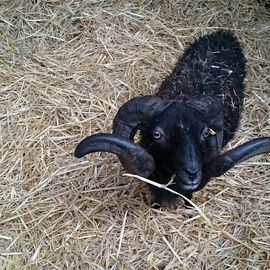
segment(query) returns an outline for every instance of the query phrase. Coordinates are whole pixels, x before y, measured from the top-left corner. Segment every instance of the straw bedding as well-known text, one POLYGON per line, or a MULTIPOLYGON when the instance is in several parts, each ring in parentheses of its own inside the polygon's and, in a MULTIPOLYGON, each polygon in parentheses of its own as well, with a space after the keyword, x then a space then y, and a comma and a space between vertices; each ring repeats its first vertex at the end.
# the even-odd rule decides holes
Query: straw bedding
POLYGON ((248 61, 247 93, 241 125, 237 135, 228 147, 232 147, 256 137, 270 135, 269 94, 270 17, 269 9, 255 0, 241 1, 105 1, 16 0, 0 2, 0 48, 1 52, 0 69, 1 79, 0 98, 1 133, 0 142, 0 269, 229 269, 270 269, 270 155, 254 158, 232 169, 225 175, 214 180, 204 189, 196 194, 193 201, 200 208, 186 209, 180 199, 176 206, 155 210, 150 207, 150 194, 144 182, 123 175, 124 171, 115 156, 97 153, 77 161, 73 156, 74 147, 85 136, 98 132, 109 132, 117 109, 123 102, 134 96, 154 93, 185 48, 194 38, 221 28, 233 30, 241 42, 248 61))

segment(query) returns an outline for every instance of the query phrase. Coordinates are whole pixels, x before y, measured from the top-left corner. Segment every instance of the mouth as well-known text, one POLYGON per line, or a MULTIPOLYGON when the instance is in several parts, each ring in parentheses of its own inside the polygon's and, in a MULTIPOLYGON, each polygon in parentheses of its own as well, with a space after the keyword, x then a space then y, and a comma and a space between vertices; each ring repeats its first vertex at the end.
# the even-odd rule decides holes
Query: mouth
POLYGON ((195 191, 199 186, 201 182, 201 179, 199 178, 195 179, 191 179, 181 178, 176 177, 177 181, 176 181, 179 188, 183 189, 181 190, 190 191, 195 191))
POLYGON ((183 190, 190 191, 195 191, 198 187, 200 183, 199 181, 195 183, 184 184, 186 183, 181 182, 181 187, 183 190))

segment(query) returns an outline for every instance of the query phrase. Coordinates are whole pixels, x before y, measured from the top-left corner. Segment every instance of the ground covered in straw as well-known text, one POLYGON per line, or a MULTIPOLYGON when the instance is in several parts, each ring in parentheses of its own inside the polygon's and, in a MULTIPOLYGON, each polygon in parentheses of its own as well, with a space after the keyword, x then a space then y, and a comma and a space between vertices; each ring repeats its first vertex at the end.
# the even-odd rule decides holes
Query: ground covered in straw
POLYGON ((112 120, 121 104, 128 99, 137 95, 154 93, 183 50, 194 38, 221 28, 233 30, 241 42, 248 61, 247 94, 243 116, 238 134, 229 147, 237 145, 257 136, 270 136, 269 101, 270 12, 256 0, 208 1, 114 1, 2 0, 0 7, 0 81, 0 116, 1 126, 0 151, 0 269, 214 269, 270 269, 270 156, 256 157, 236 167, 223 176, 216 179, 194 197, 194 202, 200 209, 185 209, 180 200, 176 207, 166 207, 156 210, 150 207, 150 195, 145 183, 126 176, 116 157, 109 154, 95 154, 79 160, 73 157, 74 146, 84 137, 92 133, 111 131, 112 120))

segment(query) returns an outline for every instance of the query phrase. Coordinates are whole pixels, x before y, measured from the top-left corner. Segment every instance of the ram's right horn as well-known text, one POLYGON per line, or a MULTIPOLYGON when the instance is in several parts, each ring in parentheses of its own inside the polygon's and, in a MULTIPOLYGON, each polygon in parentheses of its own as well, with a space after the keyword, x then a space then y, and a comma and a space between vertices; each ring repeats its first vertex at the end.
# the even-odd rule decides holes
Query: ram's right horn
POLYGON ((155 168, 155 164, 153 159, 151 155, 147 151, 137 144, 126 138, 111 134, 100 133, 88 137, 84 139, 80 142, 76 148, 74 153, 75 157, 80 158, 87 154, 95 152, 107 152, 112 153, 117 155, 127 172, 131 173, 145 177, 149 177, 153 172, 155 168))

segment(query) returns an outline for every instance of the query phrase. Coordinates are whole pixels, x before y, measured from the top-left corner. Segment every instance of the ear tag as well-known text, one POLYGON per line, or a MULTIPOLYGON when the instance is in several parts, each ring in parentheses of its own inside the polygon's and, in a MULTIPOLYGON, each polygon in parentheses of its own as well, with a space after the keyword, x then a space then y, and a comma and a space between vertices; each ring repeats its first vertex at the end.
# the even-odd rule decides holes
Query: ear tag
POLYGON ((214 130, 210 128, 209 130, 209 134, 212 136, 213 136, 217 134, 215 130, 214 132, 214 130))
POLYGON ((138 129, 134 135, 133 138, 134 143, 139 143, 141 140, 142 135, 141 134, 141 130, 138 129))

